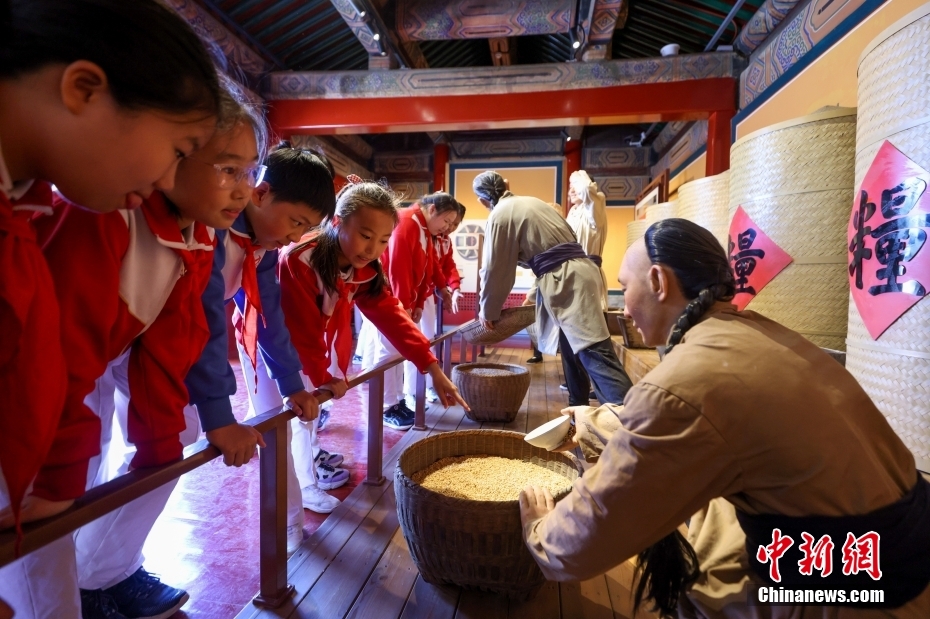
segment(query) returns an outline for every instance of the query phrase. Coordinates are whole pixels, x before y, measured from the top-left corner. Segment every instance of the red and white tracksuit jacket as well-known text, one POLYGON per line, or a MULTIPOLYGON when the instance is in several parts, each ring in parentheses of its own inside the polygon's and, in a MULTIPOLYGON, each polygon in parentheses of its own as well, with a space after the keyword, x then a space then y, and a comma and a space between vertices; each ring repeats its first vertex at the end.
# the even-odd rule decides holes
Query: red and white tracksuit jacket
POLYGON ((52 190, 48 183, 37 181, 14 187, 0 155, 0 298, 0 432, 0 466, 17 522, 21 502, 30 484, 34 483, 32 493, 52 501, 78 497, 85 490, 83 477, 79 487, 62 489, 55 481, 55 465, 68 459, 67 455, 49 454, 58 427, 65 398, 66 370, 60 335, 60 315, 51 275, 38 243, 32 220, 36 212, 51 212, 52 190))
POLYGON ((437 360, 430 350, 429 342, 413 322, 386 286, 379 295, 373 297, 367 293, 369 283, 376 277, 376 270, 370 266, 357 270, 351 268, 336 279, 337 288, 336 292, 325 289, 317 272, 310 266, 309 259, 316 246, 311 234, 304 242, 282 251, 279 266, 279 276, 281 288, 281 303, 291 340, 300 357, 304 372, 315 387, 333 380, 333 370, 338 368, 344 378, 352 356, 352 336, 351 332, 352 306, 357 305, 359 309, 389 340, 400 353, 422 371, 437 360))
MULTIPOLYGON (((82 427, 96 417, 83 402, 112 361, 129 349, 129 385, 128 436, 138 449, 131 463, 135 468, 160 465, 181 457, 182 449, 178 434, 185 429, 183 410, 189 399, 184 379, 193 363, 200 357, 209 335, 201 298, 213 267, 214 230, 196 222, 182 232, 164 196, 156 191, 139 209, 118 211, 100 216, 70 205, 61 208, 51 224, 55 230, 42 246, 51 269, 62 312, 62 343, 68 367, 68 388, 64 416, 81 422, 61 429, 52 449, 53 453, 87 452, 99 445, 99 433, 94 437, 82 427)), ((67 477, 74 486, 86 484, 86 459, 67 477)))
POLYGON ((448 235, 438 235, 433 238, 434 258, 432 280, 429 290, 429 295, 435 290, 451 289, 452 291, 460 289, 461 283, 461 278, 454 260, 452 242, 448 235))
POLYGON ((394 295, 401 303, 405 310, 422 309, 431 289, 435 258, 431 237, 419 204, 415 204, 399 211, 399 222, 390 238, 388 249, 381 257, 382 264, 394 295))

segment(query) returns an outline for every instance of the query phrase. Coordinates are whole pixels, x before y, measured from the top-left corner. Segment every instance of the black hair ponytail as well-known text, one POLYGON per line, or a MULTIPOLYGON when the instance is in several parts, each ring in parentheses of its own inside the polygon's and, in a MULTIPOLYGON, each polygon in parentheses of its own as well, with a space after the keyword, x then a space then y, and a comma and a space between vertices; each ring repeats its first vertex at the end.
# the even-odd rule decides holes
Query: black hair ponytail
POLYGON ((86 60, 100 66, 107 75, 110 91, 118 105, 131 110, 151 109, 176 114, 202 112, 205 117, 218 114, 220 88, 215 69, 205 46, 185 20, 174 11, 156 0, 0 0, 0 79, 17 77, 56 63, 69 64, 78 60, 86 60))
POLYGON ((639 554, 636 570, 637 585, 634 595, 634 616, 644 599, 652 601, 652 610, 658 612, 663 616, 675 616, 680 597, 697 579, 699 575, 699 562, 693 547, 681 533, 676 530, 663 538, 639 554))
POLYGON ((435 192, 435 193, 424 196, 417 201, 422 206, 427 206, 431 205, 435 207, 436 215, 455 210, 457 214, 459 204, 454 197, 447 193, 443 192, 435 192))
MULTIPOLYGON (((670 268, 675 275, 685 297, 690 301, 670 332, 666 350, 666 356, 680 343, 685 334, 717 300, 729 300, 735 295, 735 284, 728 258, 721 245, 709 231, 688 220, 673 218, 659 221, 648 228, 645 234, 645 242, 650 262, 670 268)), ((655 610, 666 616, 674 615, 680 598, 698 578, 700 571, 698 558, 691 544, 676 530, 639 554, 637 567, 638 581, 635 596, 634 608, 638 608, 643 599, 652 602, 655 610)))

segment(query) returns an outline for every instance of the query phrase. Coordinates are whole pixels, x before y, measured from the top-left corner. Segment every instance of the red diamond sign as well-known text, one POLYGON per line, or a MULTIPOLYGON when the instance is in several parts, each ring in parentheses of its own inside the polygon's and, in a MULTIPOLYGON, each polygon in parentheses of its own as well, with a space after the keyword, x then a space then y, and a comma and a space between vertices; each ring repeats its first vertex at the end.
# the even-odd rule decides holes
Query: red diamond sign
POLYGON ((930 174, 894 147, 889 141, 885 141, 876 155, 855 196, 848 228, 849 280, 853 299, 866 327, 873 339, 878 339, 885 330, 926 295, 930 280, 930 249, 923 249, 927 239, 926 228, 930 228, 930 196, 926 190, 930 179, 930 174))
POLYGON ((729 227, 728 252, 731 267, 734 272, 736 287, 736 294, 732 302, 742 311, 760 291, 785 268, 794 260, 757 226, 740 205, 729 227))

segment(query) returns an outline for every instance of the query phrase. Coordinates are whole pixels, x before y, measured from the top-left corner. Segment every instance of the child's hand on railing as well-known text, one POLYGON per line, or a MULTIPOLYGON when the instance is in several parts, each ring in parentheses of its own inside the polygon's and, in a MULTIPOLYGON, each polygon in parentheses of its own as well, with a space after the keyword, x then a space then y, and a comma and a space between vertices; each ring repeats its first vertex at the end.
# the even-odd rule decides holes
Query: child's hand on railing
POLYGON ((343 379, 334 378, 333 380, 319 387, 319 389, 328 391, 333 394, 333 399, 339 399, 343 397, 348 390, 348 386, 345 380, 343 379))
POLYGON ((284 402, 285 407, 291 410, 303 421, 311 421, 317 418, 319 413, 319 403, 315 396, 307 391, 303 390, 285 397, 284 402))
POLYGON ((447 408, 457 403, 467 410, 471 410, 467 403, 461 396, 458 390, 448 377, 443 373, 439 364, 434 362, 427 369, 427 373, 432 377, 434 388, 442 404, 447 408))
MULTIPOLYGON (((20 516, 21 514, 21 523, 47 518, 58 514, 70 508, 74 501, 73 499, 62 501, 53 501, 41 498, 34 495, 27 495, 22 502, 20 516)), ((15 522, 11 507, 6 507, 0 511, 0 530, 10 528, 14 526, 15 522)))
POLYGON ((224 463, 228 466, 240 467, 256 455, 256 446, 265 447, 265 443, 260 433, 249 425, 235 423, 206 432, 206 438, 211 444, 222 452, 224 463))

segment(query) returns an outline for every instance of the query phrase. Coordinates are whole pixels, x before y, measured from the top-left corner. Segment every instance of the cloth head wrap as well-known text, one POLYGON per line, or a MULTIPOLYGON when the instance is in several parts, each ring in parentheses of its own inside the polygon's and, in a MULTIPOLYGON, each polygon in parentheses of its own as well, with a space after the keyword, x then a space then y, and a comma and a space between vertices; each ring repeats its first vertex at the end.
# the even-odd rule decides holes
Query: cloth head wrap
POLYGON ((495 171, 487 171, 478 175, 473 182, 473 191, 478 197, 488 201, 492 206, 496 205, 500 198, 507 190, 503 177, 495 171))

